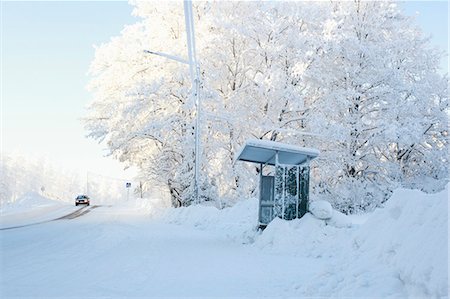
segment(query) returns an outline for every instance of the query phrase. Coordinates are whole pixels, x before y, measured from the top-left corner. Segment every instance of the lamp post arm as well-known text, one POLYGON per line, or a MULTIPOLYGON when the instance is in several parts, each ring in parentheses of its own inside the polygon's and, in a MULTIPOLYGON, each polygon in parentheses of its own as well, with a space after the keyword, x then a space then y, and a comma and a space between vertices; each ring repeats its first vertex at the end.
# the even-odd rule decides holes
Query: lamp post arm
POLYGON ((156 55, 164 57, 168 59, 172 60, 185 64, 189 65, 189 63, 188 61, 176 56, 160 52, 152 51, 148 50, 144 50, 144 53, 156 55))

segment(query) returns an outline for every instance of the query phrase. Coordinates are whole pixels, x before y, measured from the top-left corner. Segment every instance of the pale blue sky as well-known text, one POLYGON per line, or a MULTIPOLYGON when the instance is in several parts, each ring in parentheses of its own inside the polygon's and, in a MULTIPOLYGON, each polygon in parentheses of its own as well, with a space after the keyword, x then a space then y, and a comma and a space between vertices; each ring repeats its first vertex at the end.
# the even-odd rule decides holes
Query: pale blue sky
POLYGON ((3 85, 2 89, 3 119, 3 151, 30 154, 45 155, 70 168, 74 168, 123 177, 122 167, 112 159, 103 157, 105 153, 95 141, 84 137, 86 133, 80 120, 85 114, 85 106, 89 103, 91 96, 85 88, 89 80, 87 73, 89 65, 94 56, 93 45, 108 42, 111 37, 119 34, 125 24, 131 24, 138 20, 131 16, 132 7, 126 2, 2 2, 3 13, 2 44, 2 65, 3 85))
MULTIPOLYGON (((132 8, 126 1, 100 2, 12 2, 2 2, 2 42, 1 46, 2 70, 2 152, 20 152, 24 154, 46 155, 69 168, 74 168, 121 177, 130 175, 121 171, 121 166, 110 158, 104 158, 103 146, 97 145, 95 141, 86 139, 84 130, 80 120, 85 114, 85 106, 89 103, 91 96, 85 88, 88 81, 87 70, 94 56, 93 45, 108 42, 111 37, 119 34, 125 24, 131 24, 137 21, 131 14, 132 8)), ((407 14, 412 15, 419 11, 417 19, 425 34, 433 36, 433 43, 448 52, 448 3, 444 1, 409 1, 401 4, 407 14)), ((448 59, 441 64, 448 72, 448 59)))

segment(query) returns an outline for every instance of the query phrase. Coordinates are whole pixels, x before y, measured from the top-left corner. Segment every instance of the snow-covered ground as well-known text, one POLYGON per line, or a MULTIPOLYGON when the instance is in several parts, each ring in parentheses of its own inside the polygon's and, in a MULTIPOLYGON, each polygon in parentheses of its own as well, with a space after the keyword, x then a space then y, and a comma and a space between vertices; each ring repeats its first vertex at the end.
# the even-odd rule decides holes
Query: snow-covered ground
POLYGON ((19 297, 167 297, 264 297, 448 297, 448 189, 437 194, 427 195, 417 191, 397 190, 385 207, 369 215, 349 218, 333 210, 331 219, 319 220, 309 213, 301 219, 290 221, 274 220, 262 233, 255 230, 257 215, 257 200, 242 201, 233 207, 221 210, 210 207, 194 207, 175 209, 163 209, 161 201, 153 199, 135 201, 113 206, 100 206, 77 218, 49 221, 79 209, 70 205, 53 202, 31 194, 18 205, 3 208, 1 219, 2 228, 38 222, 42 223, 14 229, 0 230, 1 243, 0 298, 19 297))

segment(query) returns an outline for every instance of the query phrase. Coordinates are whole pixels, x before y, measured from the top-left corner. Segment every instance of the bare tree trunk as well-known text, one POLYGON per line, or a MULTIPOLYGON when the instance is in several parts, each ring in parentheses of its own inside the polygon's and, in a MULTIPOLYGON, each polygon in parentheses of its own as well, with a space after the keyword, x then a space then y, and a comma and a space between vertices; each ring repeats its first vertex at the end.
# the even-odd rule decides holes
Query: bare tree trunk
POLYGON ((177 208, 182 206, 182 203, 181 198, 179 194, 179 192, 173 185, 172 179, 171 181, 169 178, 168 182, 168 186, 171 197, 171 203, 173 207, 177 208))

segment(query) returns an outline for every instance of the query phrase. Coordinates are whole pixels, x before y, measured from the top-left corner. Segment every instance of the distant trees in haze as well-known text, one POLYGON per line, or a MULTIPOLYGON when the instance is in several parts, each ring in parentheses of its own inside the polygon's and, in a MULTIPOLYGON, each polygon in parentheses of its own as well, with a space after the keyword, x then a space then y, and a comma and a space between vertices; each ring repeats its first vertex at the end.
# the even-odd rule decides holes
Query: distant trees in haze
POLYGON ((19 199, 27 193, 32 192, 38 193, 46 197, 67 202, 72 202, 77 194, 85 190, 85 185, 77 173, 68 171, 56 166, 46 158, 40 158, 24 157, 20 155, 12 154, 3 154, 0 166, 1 169, 0 174, 0 201, 2 205, 13 202, 19 199))
MULTIPOLYGON (((201 192, 203 201, 212 201, 223 207, 257 192, 256 168, 242 163, 234 163, 235 155, 247 138, 269 139, 320 149, 322 154, 312 165, 312 191, 315 196, 323 197, 345 213, 372 209, 387 199, 394 188, 401 186, 431 191, 442 188, 448 177, 448 78, 438 73, 440 53, 434 50, 409 18, 402 15, 395 3, 374 1, 341 2, 194 2, 197 52, 201 71, 201 192)), ((175 2, 161 3, 135 1, 134 14, 142 19, 138 23, 125 27, 119 36, 98 47, 90 69, 92 79, 89 85, 94 97, 85 123, 91 137, 106 143, 112 155, 124 162, 138 167, 145 184, 166 186, 174 206, 189 205, 193 199, 194 143, 195 108, 191 95, 188 66, 143 52, 150 49, 186 58, 186 38, 182 3, 175 2)))
MULTIPOLYGON (((24 157, 20 155, 12 154, 3 154, 0 166, 0 203, 2 206, 20 200, 26 193, 33 192, 48 198, 65 202, 73 203, 76 196, 87 192, 94 204, 115 203, 123 201, 127 199, 127 190, 125 186, 125 180, 113 178, 90 172, 86 176, 85 172, 81 173, 74 170, 68 170, 43 157, 24 157)), ((132 187, 129 193, 129 198, 135 198, 142 195, 148 195, 149 193, 139 192, 139 196, 134 194, 134 190, 140 187, 138 183, 132 181, 132 187)))

